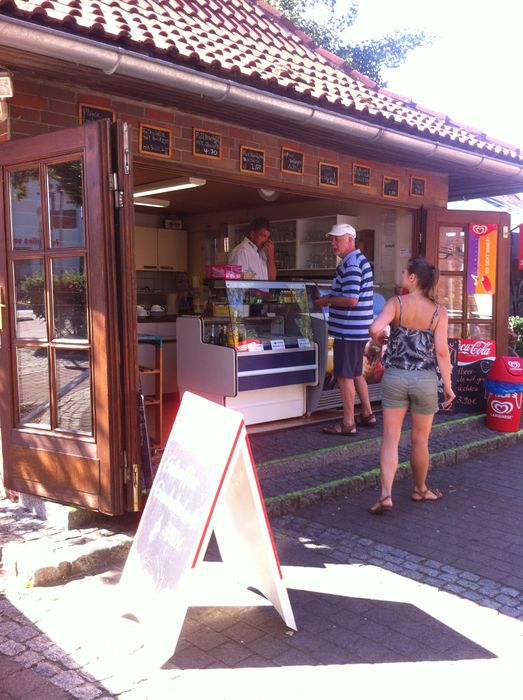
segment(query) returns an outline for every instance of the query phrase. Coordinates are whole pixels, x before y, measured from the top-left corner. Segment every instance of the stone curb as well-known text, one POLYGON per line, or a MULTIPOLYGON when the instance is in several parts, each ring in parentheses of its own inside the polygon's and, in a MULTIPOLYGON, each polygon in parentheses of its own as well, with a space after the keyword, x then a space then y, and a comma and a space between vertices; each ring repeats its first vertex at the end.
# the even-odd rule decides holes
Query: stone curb
MULTIPOLYGON (((257 469, 260 473, 264 470, 270 471, 271 476, 288 475, 308 468, 321 467, 331 464, 338 464, 343 462, 357 449, 359 455, 366 455, 378 448, 381 442, 381 435, 360 440, 352 440, 348 443, 310 451, 282 459, 268 460, 264 462, 257 463, 257 469)), ((441 435, 461 426, 466 430, 472 430, 476 424, 485 420, 485 414, 479 414, 434 425, 433 431, 441 435)), ((401 438, 402 445, 409 440, 411 431, 409 429, 402 431, 401 438)))
POLYGON ((62 584, 71 579, 97 573, 124 562, 134 539, 126 534, 116 534, 107 537, 99 538, 79 544, 70 541, 57 543, 45 537, 36 542, 14 543, 5 545, 2 552, 2 564, 3 572, 8 578, 9 584, 19 589, 62 584))
MULTIPOLYGON (((270 518, 294 513, 302 508, 321 501, 330 500, 353 493, 358 493, 367 488, 377 486, 379 482, 379 467, 366 472, 318 485, 305 489, 265 499, 266 512, 270 518)), ((486 439, 475 441, 453 448, 430 454, 429 470, 454 465, 476 455, 489 452, 518 443, 523 442, 523 429, 513 433, 500 433, 486 439)), ((396 478, 400 479, 410 475, 410 461, 399 463, 396 478)))

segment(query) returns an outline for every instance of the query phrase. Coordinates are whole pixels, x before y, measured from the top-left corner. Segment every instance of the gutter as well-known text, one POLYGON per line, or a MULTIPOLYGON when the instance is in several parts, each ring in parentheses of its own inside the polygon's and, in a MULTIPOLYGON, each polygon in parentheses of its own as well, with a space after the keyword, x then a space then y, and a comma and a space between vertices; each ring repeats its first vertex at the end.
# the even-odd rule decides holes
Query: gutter
POLYGON ((166 61, 141 55, 118 47, 111 47, 103 43, 32 24, 13 18, 2 16, 0 20, 0 45, 30 53, 58 59, 99 70, 107 75, 119 75, 193 94, 216 102, 244 108, 270 116, 283 118, 300 126, 309 126, 375 145, 408 151, 415 155, 440 163, 448 167, 457 166, 469 168, 487 174, 516 179, 523 174, 523 167, 402 133, 383 127, 373 125, 349 116, 343 116, 284 97, 278 96, 225 79, 212 76, 181 66, 176 66, 166 61))

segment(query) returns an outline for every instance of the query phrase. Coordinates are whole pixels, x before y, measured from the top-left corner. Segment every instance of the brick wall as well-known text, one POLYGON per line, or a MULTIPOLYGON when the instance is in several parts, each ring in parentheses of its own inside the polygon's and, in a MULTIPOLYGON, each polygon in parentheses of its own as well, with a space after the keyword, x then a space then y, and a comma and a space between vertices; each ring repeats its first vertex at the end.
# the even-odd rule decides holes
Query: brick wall
POLYGON ((312 196, 345 196, 365 201, 377 201, 388 206, 400 205, 415 208, 426 206, 446 207, 448 195, 447 176, 370 161, 364 161, 347 154, 341 154, 297 140, 283 139, 279 136, 159 106, 150 105, 144 102, 88 92, 69 86, 55 85, 14 74, 15 93, 10 106, 11 138, 18 138, 79 125, 79 105, 84 104, 106 110, 112 110, 117 118, 127 121, 131 125, 134 151, 139 158, 152 163, 161 159, 152 155, 139 154, 139 128, 141 123, 170 131, 173 147, 170 160, 176 168, 182 165, 184 174, 201 175, 215 178, 220 174, 229 181, 268 187, 284 187, 291 190, 299 190, 312 196), (219 159, 200 157, 193 154, 193 128, 221 133, 221 155, 219 159), (264 150, 265 174, 261 175, 240 172, 240 146, 264 150), (281 171, 281 146, 304 153, 304 172, 298 175, 281 171), (319 161, 339 166, 339 188, 318 185, 319 161), (369 187, 355 186, 352 181, 353 163, 359 163, 370 168, 369 187), (398 196, 389 198, 383 195, 384 176, 398 181, 398 196), (411 176, 424 180, 424 196, 415 196, 410 193, 411 176))

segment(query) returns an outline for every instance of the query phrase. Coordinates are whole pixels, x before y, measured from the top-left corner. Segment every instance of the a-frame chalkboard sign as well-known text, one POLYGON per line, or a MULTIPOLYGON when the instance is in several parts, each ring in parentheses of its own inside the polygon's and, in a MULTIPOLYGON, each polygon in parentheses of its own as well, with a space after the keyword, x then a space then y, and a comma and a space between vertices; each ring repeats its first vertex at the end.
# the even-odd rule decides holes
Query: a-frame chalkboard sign
POLYGON ((219 566, 246 590, 250 588, 261 592, 259 605, 273 604, 289 628, 297 629, 281 570, 241 414, 187 392, 183 398, 128 557, 120 584, 122 612, 134 615, 142 625, 145 651, 160 666, 173 655, 188 607, 195 604, 195 592, 202 588, 207 564, 216 567, 216 563, 203 561, 211 533, 215 534, 222 560, 219 566))

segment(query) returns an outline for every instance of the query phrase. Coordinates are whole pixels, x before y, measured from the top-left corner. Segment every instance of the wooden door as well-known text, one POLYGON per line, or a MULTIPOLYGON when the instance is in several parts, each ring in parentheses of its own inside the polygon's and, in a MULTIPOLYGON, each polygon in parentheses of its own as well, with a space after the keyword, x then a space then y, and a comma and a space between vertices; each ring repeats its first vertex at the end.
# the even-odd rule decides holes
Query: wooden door
POLYGON ((118 294, 118 283, 121 273, 116 242, 115 203, 122 191, 115 187, 111 151, 111 126, 107 120, 58 132, 0 144, 0 291, 3 299, 0 356, 0 406, 4 483, 10 489, 113 514, 125 511, 126 435, 123 422, 122 357, 120 338, 122 299, 118 294))
POLYGON ((431 209, 426 211, 424 235, 421 240, 421 251, 438 267, 440 274, 438 289, 438 298, 449 310, 449 337, 458 338, 495 339, 497 355, 506 355, 508 346, 508 326, 510 243, 510 217, 508 213, 477 211, 439 210, 431 209), (472 250, 474 230, 490 235, 491 245, 487 254, 495 257, 495 287, 488 289, 478 287, 473 292, 471 285, 475 271, 472 250))

